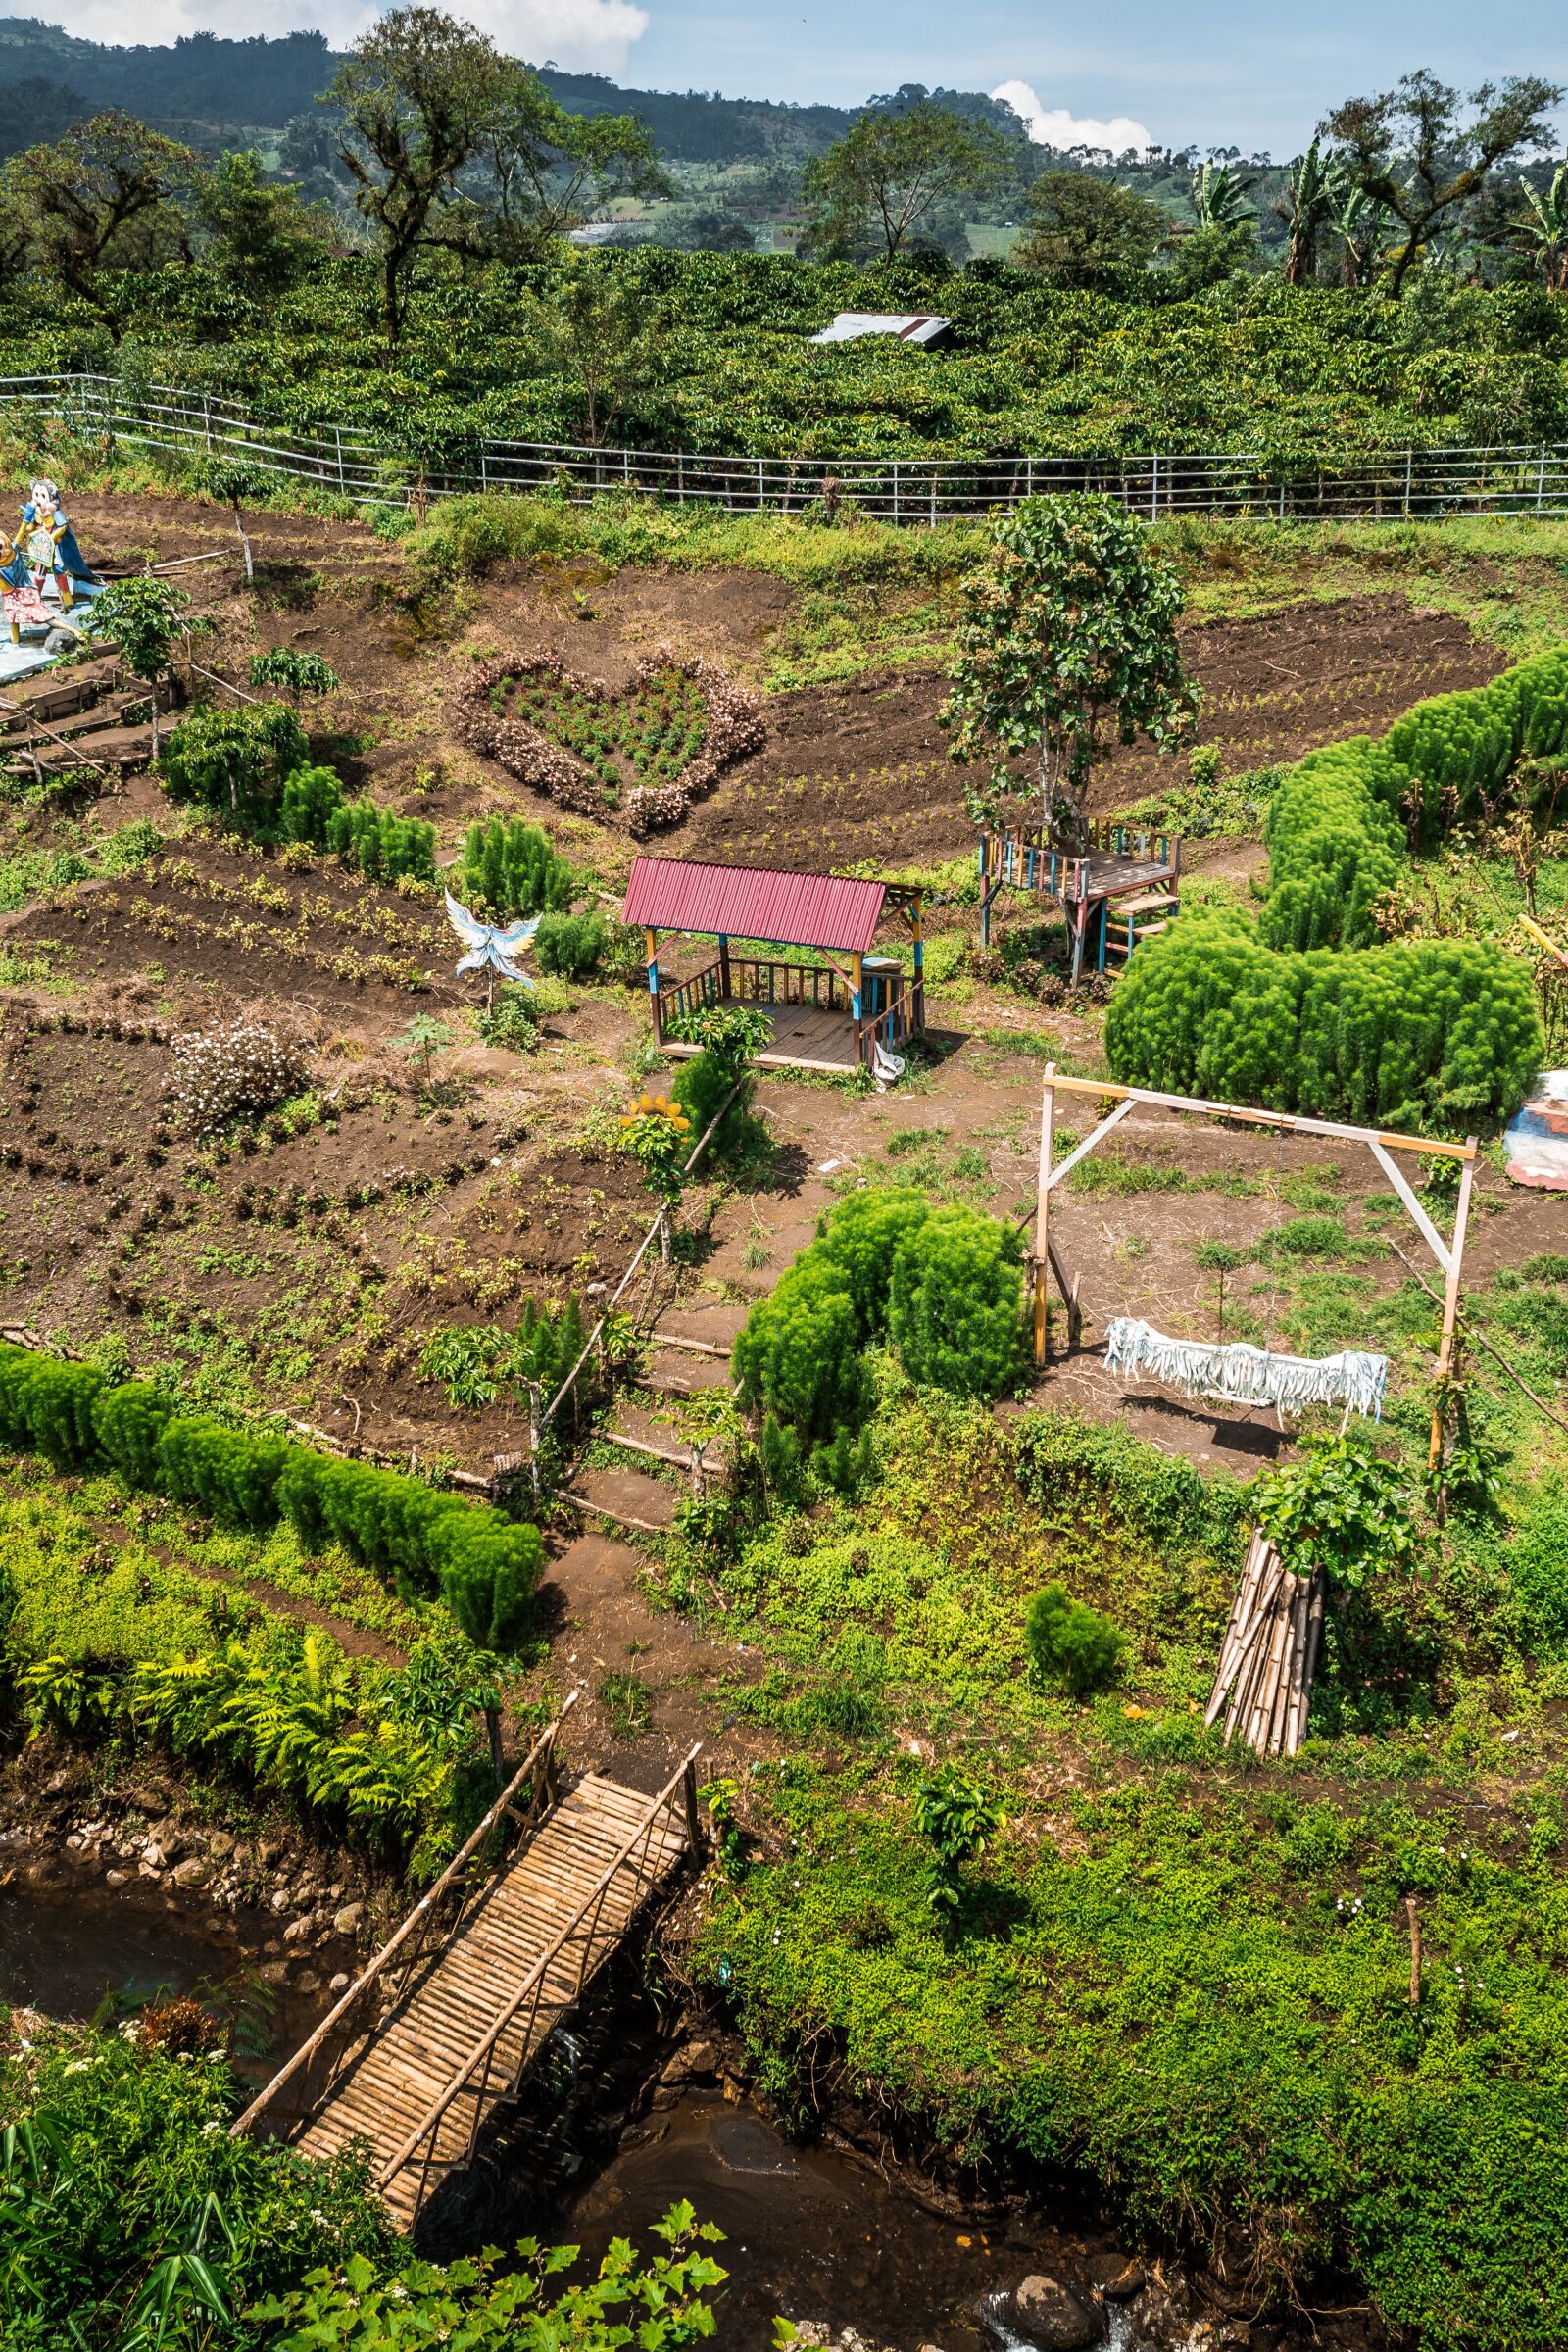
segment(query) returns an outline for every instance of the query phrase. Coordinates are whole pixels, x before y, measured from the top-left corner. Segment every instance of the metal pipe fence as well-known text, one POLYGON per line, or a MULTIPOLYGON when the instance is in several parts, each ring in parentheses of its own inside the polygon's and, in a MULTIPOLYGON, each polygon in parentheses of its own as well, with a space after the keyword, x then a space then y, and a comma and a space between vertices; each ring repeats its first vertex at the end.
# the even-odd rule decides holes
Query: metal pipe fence
POLYGON ((1124 457, 989 457, 955 459, 702 454, 456 437, 436 456, 416 457, 359 428, 326 423, 295 429, 271 424, 218 396, 160 386, 133 391, 115 377, 84 374, 0 378, 0 414, 59 422, 85 440, 195 459, 208 455, 231 459, 360 506, 399 506, 458 494, 552 492, 575 504, 616 493, 716 505, 731 511, 793 513, 836 507, 911 528, 978 516, 1043 492, 1101 491, 1153 522, 1188 514, 1281 521, 1425 519, 1453 514, 1568 514, 1568 443, 1368 450, 1311 466, 1245 453, 1186 453, 1124 457))

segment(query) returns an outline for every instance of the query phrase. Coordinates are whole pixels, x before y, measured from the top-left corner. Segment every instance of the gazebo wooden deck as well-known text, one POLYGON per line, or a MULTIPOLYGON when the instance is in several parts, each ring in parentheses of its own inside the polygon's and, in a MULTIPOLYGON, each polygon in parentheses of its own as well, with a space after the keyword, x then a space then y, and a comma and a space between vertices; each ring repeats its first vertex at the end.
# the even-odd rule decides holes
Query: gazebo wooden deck
POLYGON ((646 932, 648 979, 656 1039, 670 1055, 690 1055, 701 1048, 676 1034, 685 1017, 711 1004, 744 1004, 768 1015, 773 1041, 755 1057, 760 1065, 839 1072, 877 1068, 924 1027, 923 942, 920 890, 880 880, 736 867, 642 856, 634 861, 622 917, 646 932), (712 939, 717 954, 686 978, 668 979, 660 971, 659 941, 668 931, 712 939), (875 934, 890 912, 906 921, 912 938, 912 975, 894 957, 871 955, 875 934), (812 949, 834 959, 820 965, 734 952, 736 939, 756 945, 812 949))
POLYGON ((1087 852, 1077 856, 1053 845, 1042 827, 981 833, 979 848, 981 943, 989 947, 992 904, 1004 886, 1059 902, 1066 916, 1071 951, 1071 978, 1076 986, 1088 956, 1101 972, 1113 960, 1126 964, 1141 940, 1159 933, 1178 911, 1182 841, 1172 835, 1115 824, 1090 826, 1087 852))

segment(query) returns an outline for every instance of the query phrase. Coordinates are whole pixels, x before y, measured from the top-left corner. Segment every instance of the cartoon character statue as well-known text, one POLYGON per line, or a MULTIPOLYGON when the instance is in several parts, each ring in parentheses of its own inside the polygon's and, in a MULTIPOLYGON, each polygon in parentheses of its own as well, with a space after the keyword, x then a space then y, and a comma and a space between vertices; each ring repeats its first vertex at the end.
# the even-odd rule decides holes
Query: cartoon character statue
POLYGON ((87 564, 61 502, 58 486, 46 477, 30 483, 28 500, 22 506, 20 542, 33 575, 34 586, 41 595, 47 577, 54 577, 62 609, 69 610, 74 601, 74 584, 96 585, 96 576, 87 564))
POLYGON ((25 548, 0 531, 0 605, 13 644, 19 643, 23 627, 49 629, 54 625, 53 617, 43 603, 39 584, 29 564, 25 548))

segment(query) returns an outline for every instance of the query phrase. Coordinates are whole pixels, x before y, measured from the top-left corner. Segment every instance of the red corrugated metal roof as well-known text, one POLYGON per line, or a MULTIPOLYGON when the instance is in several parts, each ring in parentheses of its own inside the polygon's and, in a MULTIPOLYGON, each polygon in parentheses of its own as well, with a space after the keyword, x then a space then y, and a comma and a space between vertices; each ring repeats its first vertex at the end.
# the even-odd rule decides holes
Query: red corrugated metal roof
POLYGON ((870 949, 882 911, 886 886, 878 881, 729 866, 642 856, 634 861, 622 915, 627 924, 854 953, 870 949))

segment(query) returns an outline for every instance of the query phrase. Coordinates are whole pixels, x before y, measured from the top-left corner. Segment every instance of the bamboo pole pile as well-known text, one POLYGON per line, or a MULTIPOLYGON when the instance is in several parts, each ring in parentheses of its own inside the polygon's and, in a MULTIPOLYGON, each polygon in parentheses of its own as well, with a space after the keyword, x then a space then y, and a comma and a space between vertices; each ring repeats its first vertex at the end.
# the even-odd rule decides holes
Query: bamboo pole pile
POLYGON ((1237 1736, 1259 1755, 1296 1755, 1304 1738, 1312 1684, 1321 1645, 1325 1584, 1321 1569, 1299 1576, 1287 1571, 1276 1549, 1260 1530, 1254 1530, 1228 1624, 1204 1725, 1210 1729, 1224 1713, 1226 1743, 1237 1736))

